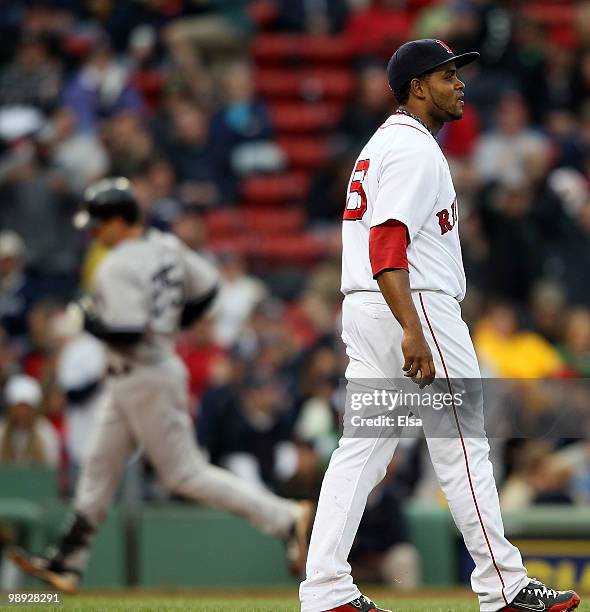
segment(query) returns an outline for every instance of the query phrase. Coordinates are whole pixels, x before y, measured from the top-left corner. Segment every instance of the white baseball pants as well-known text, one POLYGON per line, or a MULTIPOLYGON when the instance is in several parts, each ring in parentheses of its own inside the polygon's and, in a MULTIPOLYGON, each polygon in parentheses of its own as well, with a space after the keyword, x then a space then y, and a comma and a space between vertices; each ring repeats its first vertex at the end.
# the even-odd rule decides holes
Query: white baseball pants
MULTIPOLYGON (((483 408, 480 403, 476 420, 477 435, 473 435, 473 417, 470 421, 470 435, 464 437, 461 424, 464 417, 456 407, 448 408, 449 426, 453 427, 452 437, 429 437, 427 425, 430 411, 423 408, 418 416, 423 419, 431 460, 455 521, 476 566, 471 578, 472 588, 479 598, 481 612, 495 612, 507 605, 529 581, 519 551, 505 538, 496 488, 483 423, 483 408)), ((300 586, 301 612, 321 612, 355 599, 361 594, 353 581, 347 559, 371 490, 382 480, 399 440, 389 432, 388 437, 343 437, 333 454, 322 485, 306 568, 307 578, 300 586)), ((346 373, 348 381, 367 379, 401 379, 403 360, 401 349, 402 331, 381 294, 376 292, 358 292, 346 296, 343 306, 343 337, 350 361, 346 373)), ((437 383, 449 384, 453 379, 477 379, 481 375, 468 329, 461 317, 460 305, 455 299, 439 292, 413 292, 413 298, 435 363, 437 383)))
POLYGON ((184 365, 175 358, 154 366, 137 365, 127 374, 110 378, 96 416, 96 427, 89 452, 83 467, 77 489, 74 507, 96 526, 104 520, 119 484, 124 467, 134 451, 140 446, 155 468, 163 484, 171 491, 198 502, 234 513, 247 519, 262 531, 278 537, 287 537, 299 511, 297 504, 251 485, 225 470, 209 464, 196 446, 194 431, 188 414, 184 365))

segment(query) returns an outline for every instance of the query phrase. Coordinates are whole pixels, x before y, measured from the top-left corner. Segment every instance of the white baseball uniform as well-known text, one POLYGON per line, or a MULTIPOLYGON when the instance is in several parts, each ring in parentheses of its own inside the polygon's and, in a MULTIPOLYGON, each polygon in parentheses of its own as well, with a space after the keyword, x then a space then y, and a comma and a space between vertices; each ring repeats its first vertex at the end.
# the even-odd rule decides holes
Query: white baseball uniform
MULTIPOLYGON (((402 379, 404 358, 401 351, 402 331, 374 280, 369 255, 369 229, 395 219, 406 225, 410 242, 407 247, 410 289, 436 367, 436 384, 450 387, 456 379, 480 379, 479 369, 473 345, 458 303, 465 295, 465 279, 459 242, 457 201, 448 165, 436 140, 419 121, 400 112, 389 117, 364 147, 352 171, 343 223, 343 338, 350 361, 345 375, 349 381, 402 379)), ((475 436, 472 413, 467 437, 464 413, 454 404, 444 412, 450 437, 427 436, 431 410, 419 409, 432 461, 454 519, 476 564, 472 577, 472 589, 478 594, 481 612, 495 612, 508 604, 528 581, 519 551, 505 538, 483 419, 483 405, 476 406, 475 436)), ((400 437, 390 431, 370 437, 346 436, 346 429, 324 477, 307 563, 307 576, 300 589, 301 612, 320 612, 349 602, 361 594, 353 581, 347 559, 370 492, 384 476, 400 437)))
POLYGON ((117 330, 147 330, 138 344, 124 353, 109 348, 107 355, 109 374, 98 413, 95 433, 77 490, 75 507, 94 527, 104 520, 125 464, 136 448, 140 447, 151 461, 164 485, 171 491, 196 501, 241 515, 265 532, 281 537, 287 536, 299 511, 297 504, 252 487, 228 472, 208 463, 197 448, 189 415, 185 366, 174 350, 174 337, 179 328, 181 313, 186 302, 198 300, 211 292, 217 283, 217 272, 207 261, 186 247, 172 235, 151 230, 141 237, 124 241, 108 253, 97 272, 95 287, 96 314, 102 323, 117 330))

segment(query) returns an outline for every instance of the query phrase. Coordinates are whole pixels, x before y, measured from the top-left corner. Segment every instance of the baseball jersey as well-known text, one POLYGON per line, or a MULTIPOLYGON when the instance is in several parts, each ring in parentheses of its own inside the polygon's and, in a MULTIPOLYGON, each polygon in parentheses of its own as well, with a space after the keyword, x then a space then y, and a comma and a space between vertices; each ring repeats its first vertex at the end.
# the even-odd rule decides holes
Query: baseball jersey
MULTIPOLYGON (((181 313, 186 302, 199 300, 211 292, 218 282, 217 272, 210 263, 184 245, 173 235, 155 230, 149 230, 139 238, 123 241, 107 254, 97 270, 93 295, 95 303, 96 314, 103 324, 115 330, 126 331, 146 331, 141 341, 126 352, 126 357, 139 362, 152 363, 167 359, 174 355, 174 337, 179 328, 181 313)), ((109 350, 109 364, 117 363, 121 353, 109 350)))
POLYGON ((345 294, 355 291, 379 291, 378 283, 373 278, 369 254, 369 229, 391 220, 401 221, 407 228, 409 239, 407 253, 410 287, 413 291, 426 290, 440 291, 461 301, 464 297, 466 285, 458 231, 458 212, 456 196, 448 164, 436 140, 422 124, 407 115, 397 113, 390 116, 363 148, 356 162, 349 182, 343 224, 343 261, 341 290, 345 294))

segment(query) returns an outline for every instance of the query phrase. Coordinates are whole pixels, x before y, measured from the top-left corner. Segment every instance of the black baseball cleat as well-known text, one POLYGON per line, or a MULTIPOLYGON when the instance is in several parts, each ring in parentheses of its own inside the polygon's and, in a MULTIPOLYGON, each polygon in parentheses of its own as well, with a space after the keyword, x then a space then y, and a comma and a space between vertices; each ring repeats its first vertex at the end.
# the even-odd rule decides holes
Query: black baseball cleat
POLYGON ((74 513, 71 517, 69 524, 58 545, 50 548, 45 556, 34 556, 19 548, 14 548, 9 551, 9 556, 22 571, 43 581, 58 590, 68 594, 76 592, 89 555, 90 545, 95 529, 87 519, 80 513, 74 513))
POLYGON ((299 504, 300 513, 293 526, 291 533, 286 541, 286 554, 291 574, 297 577, 301 577, 304 573, 307 556, 315 512, 315 504, 309 501, 301 501, 299 504))
POLYGON ((535 579, 531 579, 530 583, 520 591, 514 600, 507 606, 502 608, 502 612, 568 612, 577 608, 580 603, 580 598, 574 590, 561 591, 550 589, 541 582, 535 579))
POLYGON ((43 581, 57 590, 67 594, 71 594, 76 592, 80 581, 80 575, 78 572, 65 568, 61 562, 57 559, 52 559, 38 556, 30 555, 22 549, 18 548, 12 548, 9 552, 9 558, 24 572, 43 581))
POLYGON ((338 607, 330 609, 324 612, 393 612, 388 610, 377 607, 375 603, 362 594, 360 597, 338 607))

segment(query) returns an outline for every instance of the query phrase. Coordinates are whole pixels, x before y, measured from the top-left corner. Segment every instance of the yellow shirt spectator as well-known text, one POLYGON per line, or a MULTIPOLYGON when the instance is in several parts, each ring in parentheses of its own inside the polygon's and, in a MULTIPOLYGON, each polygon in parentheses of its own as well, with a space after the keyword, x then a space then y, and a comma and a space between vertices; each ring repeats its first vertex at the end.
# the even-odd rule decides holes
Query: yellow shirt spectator
POLYGON ((493 307, 488 315, 477 325, 474 336, 474 344, 483 367, 491 370, 494 375, 507 378, 542 378, 556 375, 562 367, 562 361, 556 349, 540 335, 530 331, 519 330, 514 312, 509 307, 502 305, 493 307))

